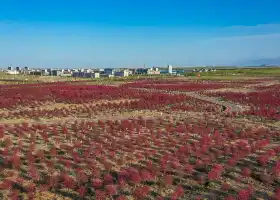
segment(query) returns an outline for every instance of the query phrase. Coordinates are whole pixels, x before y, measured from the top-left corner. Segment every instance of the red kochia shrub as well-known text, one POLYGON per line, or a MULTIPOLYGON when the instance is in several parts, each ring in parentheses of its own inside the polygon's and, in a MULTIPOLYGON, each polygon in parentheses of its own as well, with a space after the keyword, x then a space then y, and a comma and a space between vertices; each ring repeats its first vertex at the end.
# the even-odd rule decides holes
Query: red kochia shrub
POLYGON ((148 186, 144 186, 137 188, 134 192, 134 197, 135 195, 136 199, 145 199, 150 191, 150 187, 148 186))
POLYGON ((242 175, 246 177, 249 177, 251 174, 251 169, 250 169, 246 167, 242 169, 242 175))
POLYGON ((273 166, 273 172, 274 172, 276 176, 280 176, 280 161, 277 161, 275 164, 274 168, 273 166))
POLYGON ((147 170, 143 169, 145 170, 143 170, 140 172, 141 176, 141 179, 144 181, 150 181, 154 179, 153 175, 147 170))
POLYGON ((238 193, 238 200, 240 199, 241 200, 249 200, 250 196, 250 192, 249 191, 245 189, 246 190, 240 190, 238 193))
POLYGON ((19 169, 19 168, 21 164, 20 156, 18 154, 14 154, 11 159, 12 160, 12 164, 14 168, 19 169))
POLYGON ((95 199, 98 200, 102 200, 106 199, 106 193, 104 191, 100 190, 96 190, 95 193, 95 199))
POLYGON ((190 164, 187 164, 185 167, 185 172, 189 174, 193 174, 192 173, 194 170, 194 166, 190 164))
POLYGON ((164 180, 163 180, 165 185, 172 185, 173 181, 173 179, 172 175, 166 175, 164 176, 164 180))
POLYGON ((122 195, 118 197, 117 196, 116 200, 128 200, 128 198, 126 196, 122 195))
POLYGON ((258 162, 259 162, 261 166, 263 166, 267 165, 267 164, 269 160, 267 156, 265 155, 260 155, 262 156, 258 157, 258 162))
POLYGON ((211 180, 215 180, 219 179, 223 170, 223 166, 218 164, 215 164, 211 170, 208 174, 208 178, 211 180))
POLYGON ((103 181, 100 179, 96 179, 92 180, 92 186, 95 188, 101 188, 103 184, 103 181))
POLYGON ((104 182, 105 184, 109 184, 113 183, 113 178, 111 174, 106 174, 104 177, 104 182))
POLYGON ((106 185, 105 188, 106 191, 109 196, 112 196, 117 194, 118 193, 117 188, 115 185, 106 185))
POLYGON ((80 187, 79 187, 77 191, 78 191, 79 195, 82 197, 84 197, 86 193, 86 187, 82 186, 80 187))
POLYGON ((5 135, 4 131, 4 127, 0 126, 0 139, 2 139, 5 135))
POLYGON ((225 200, 236 200, 236 198, 232 196, 229 196, 225 197, 225 200))
POLYGON ((276 187, 275 196, 275 200, 280 200, 280 187, 278 187, 277 189, 276 187))
POLYGON ((224 191, 228 191, 230 189, 230 185, 227 183, 223 183, 221 187, 222 190, 224 191))
POLYGON ((12 188, 13 183, 14 182, 8 179, 4 179, 0 184, 0 189, 4 190, 8 190, 12 188))
POLYGON ((173 193, 172 192, 171 199, 173 200, 177 199, 183 196, 184 194, 184 189, 180 186, 179 185, 173 193))

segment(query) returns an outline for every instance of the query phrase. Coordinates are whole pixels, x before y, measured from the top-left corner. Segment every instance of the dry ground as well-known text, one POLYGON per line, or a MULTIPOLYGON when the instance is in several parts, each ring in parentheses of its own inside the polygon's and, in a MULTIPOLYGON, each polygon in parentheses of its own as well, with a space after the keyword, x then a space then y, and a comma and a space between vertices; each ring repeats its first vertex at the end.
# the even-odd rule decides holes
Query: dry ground
POLYGON ((205 92, 209 93, 222 92, 230 92, 243 93, 247 93, 256 91, 257 90, 242 88, 222 88, 220 89, 206 90, 205 92))

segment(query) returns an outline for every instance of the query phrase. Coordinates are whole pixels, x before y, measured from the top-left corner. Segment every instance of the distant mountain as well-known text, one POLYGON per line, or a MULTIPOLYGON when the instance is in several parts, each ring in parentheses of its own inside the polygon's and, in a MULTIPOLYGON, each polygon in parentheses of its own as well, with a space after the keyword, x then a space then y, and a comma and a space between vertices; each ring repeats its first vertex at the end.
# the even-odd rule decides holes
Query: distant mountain
POLYGON ((265 58, 253 60, 251 60, 240 63, 240 65, 247 66, 259 66, 263 65, 274 66, 280 66, 280 57, 276 57, 278 58, 265 58))

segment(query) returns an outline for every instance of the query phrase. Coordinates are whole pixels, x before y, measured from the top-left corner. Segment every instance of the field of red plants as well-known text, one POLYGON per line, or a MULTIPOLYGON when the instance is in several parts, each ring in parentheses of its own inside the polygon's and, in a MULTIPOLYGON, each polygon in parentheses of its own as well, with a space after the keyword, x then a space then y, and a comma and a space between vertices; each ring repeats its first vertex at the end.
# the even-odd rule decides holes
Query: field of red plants
POLYGON ((0 85, 0 199, 54 199, 139 200, 202 200, 206 199, 247 200, 253 199, 280 200, 280 81, 265 79, 243 81, 204 81, 182 80, 144 80, 116 85, 93 85, 83 82, 63 82, 10 85, 0 85))

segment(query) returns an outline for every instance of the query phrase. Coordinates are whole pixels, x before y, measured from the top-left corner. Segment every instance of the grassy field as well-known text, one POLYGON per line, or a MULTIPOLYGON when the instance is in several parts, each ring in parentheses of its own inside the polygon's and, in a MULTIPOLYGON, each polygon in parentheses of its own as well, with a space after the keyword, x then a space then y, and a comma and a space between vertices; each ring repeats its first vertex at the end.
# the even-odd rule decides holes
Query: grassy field
POLYGON ((280 68, 262 68, 258 69, 234 69, 222 70, 218 70, 214 72, 211 72, 201 73, 201 76, 280 76, 280 68))
POLYGON ((267 78, 271 77, 275 78, 280 77, 280 68, 270 68, 246 69, 242 69, 238 68, 240 69, 225 69, 219 70, 212 72, 208 72, 196 73, 190 72, 192 73, 187 73, 184 75, 191 79, 208 80, 234 80, 243 79, 262 78, 267 78), (199 73, 200 77, 197 76, 199 73))

